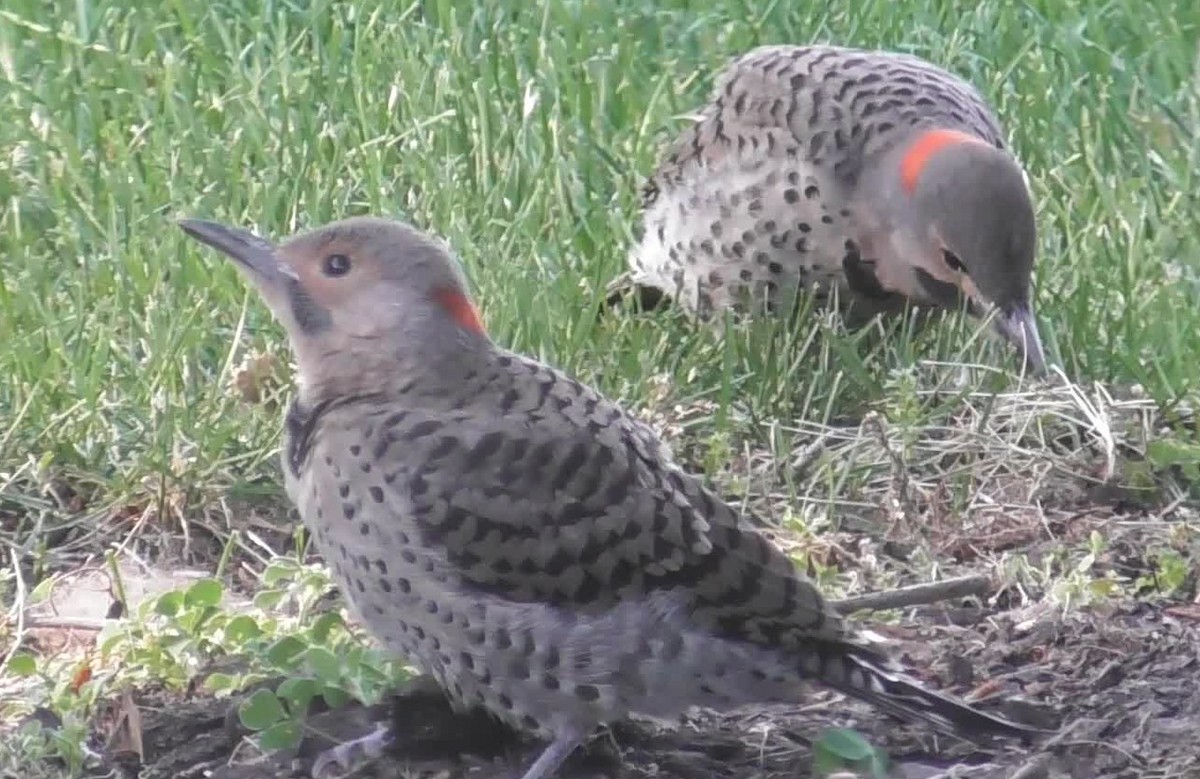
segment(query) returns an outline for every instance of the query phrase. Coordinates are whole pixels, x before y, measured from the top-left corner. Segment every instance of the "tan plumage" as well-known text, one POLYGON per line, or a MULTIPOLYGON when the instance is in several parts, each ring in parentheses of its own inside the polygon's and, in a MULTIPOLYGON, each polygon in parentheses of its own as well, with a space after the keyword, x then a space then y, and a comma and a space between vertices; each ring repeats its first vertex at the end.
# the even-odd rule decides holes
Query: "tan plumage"
POLYGON ((737 58, 722 70, 697 120, 672 143, 644 186, 641 238, 628 254, 629 271, 610 283, 607 305, 615 305, 634 290, 650 306, 665 298, 705 318, 718 311, 789 310, 794 295, 803 287, 838 305, 851 327, 914 306, 936 309, 964 306, 980 317, 997 308, 994 325, 999 334, 1022 349, 1033 371, 1044 370, 1044 356, 1031 304, 1031 281, 1036 249, 1036 227, 1030 195, 1020 166, 1007 149, 998 120, 975 88, 946 71, 911 55, 817 45, 759 47, 737 58))
MULTIPOLYGON (((403 224, 362 218, 338 222, 276 247, 241 231, 191 219, 182 224, 189 234, 237 258, 287 330, 300 368, 301 390, 287 417, 283 457, 288 490, 351 607, 380 641, 432 674, 459 707, 482 706, 513 726, 539 734, 551 744, 524 779, 546 779, 595 727, 633 713, 670 718, 693 704, 725 709, 745 703, 800 700, 803 680, 818 681, 948 733, 1026 735, 1033 732, 928 691, 903 676, 884 654, 862 642, 790 560, 696 478, 682 470, 650 429, 598 393, 550 367, 498 347, 483 330, 454 261, 439 243, 403 224)), ((341 762, 345 748, 324 761, 341 762)))

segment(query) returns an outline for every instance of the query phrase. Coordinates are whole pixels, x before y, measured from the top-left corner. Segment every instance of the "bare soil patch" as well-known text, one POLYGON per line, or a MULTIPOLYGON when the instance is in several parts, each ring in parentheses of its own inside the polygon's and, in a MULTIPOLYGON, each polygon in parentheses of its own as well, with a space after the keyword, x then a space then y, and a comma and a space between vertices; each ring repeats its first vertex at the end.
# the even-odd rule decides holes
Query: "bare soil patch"
MULTIPOLYGON (((1017 696, 1002 712, 1030 723, 1059 728, 1059 734, 1031 751, 1014 746, 996 752, 937 737, 820 690, 794 706, 753 707, 725 715, 697 711, 672 729, 645 722, 626 722, 599 736, 567 766, 563 779, 590 777, 668 777, 686 779, 808 776, 811 744, 830 725, 854 726, 888 752, 897 775, 913 779, 932 777, 1118 779, 1193 779, 1200 772, 1200 606, 1180 604, 1128 602, 1063 614, 1045 607, 1003 613, 972 609, 928 609, 919 620, 885 628, 907 661, 928 671, 927 681, 963 695, 974 690, 980 701, 1017 696)), ((483 717, 454 716, 439 696, 415 692, 374 708, 352 706, 311 716, 306 737, 296 752, 258 756, 237 725, 232 702, 149 693, 138 696, 145 761, 114 754, 115 774, 146 779, 264 779, 305 776, 312 759, 330 740, 369 732, 374 723, 392 718, 400 737, 389 754, 364 768, 359 777, 507 777, 532 757, 537 745, 514 736, 483 717)))

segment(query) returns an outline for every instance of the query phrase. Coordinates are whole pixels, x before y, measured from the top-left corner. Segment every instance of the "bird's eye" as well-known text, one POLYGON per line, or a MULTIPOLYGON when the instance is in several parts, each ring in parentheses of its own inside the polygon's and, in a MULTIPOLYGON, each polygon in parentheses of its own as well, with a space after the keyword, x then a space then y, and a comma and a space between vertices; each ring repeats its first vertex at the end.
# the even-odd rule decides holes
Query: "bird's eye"
POLYGON ((339 277, 348 273, 351 268, 351 261, 349 257, 343 254, 332 254, 325 258, 323 264, 323 271, 325 275, 332 277, 339 277))
POLYGON ((947 266, 958 272, 966 272, 966 267, 958 257, 952 252, 948 250, 943 250, 943 259, 947 266))

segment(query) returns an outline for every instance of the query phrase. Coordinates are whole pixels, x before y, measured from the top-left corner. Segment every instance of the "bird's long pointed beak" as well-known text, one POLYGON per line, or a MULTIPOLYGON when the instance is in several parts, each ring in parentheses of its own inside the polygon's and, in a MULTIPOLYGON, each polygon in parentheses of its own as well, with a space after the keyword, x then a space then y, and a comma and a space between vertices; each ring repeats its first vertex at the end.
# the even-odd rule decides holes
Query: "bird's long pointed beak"
POLYGON ((287 275, 277 256, 278 247, 271 241, 244 230, 205 220, 191 219, 180 219, 178 225, 191 237, 231 257, 261 282, 269 282, 277 279, 282 275, 287 275))
POLYGON ((1034 313, 1028 304, 1020 304, 1007 311, 998 311, 993 322, 993 327, 1004 339, 1015 346, 1024 357, 1026 366, 1032 375, 1040 377, 1046 375, 1046 365, 1045 354, 1034 313))

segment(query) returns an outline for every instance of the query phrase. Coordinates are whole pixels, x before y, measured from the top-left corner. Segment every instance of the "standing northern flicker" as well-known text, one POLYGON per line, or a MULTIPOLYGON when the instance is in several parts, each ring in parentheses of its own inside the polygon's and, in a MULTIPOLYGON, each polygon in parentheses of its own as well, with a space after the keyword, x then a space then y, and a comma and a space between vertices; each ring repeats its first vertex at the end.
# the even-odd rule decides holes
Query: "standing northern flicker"
MULTIPOLYGON (((723 709, 747 703, 796 701, 803 697, 802 681, 813 680, 951 734, 1028 736, 1031 731, 919 687, 882 654, 858 639, 785 555, 674 461, 651 430, 594 390, 543 364, 500 348, 486 335, 456 263, 442 245, 404 224, 357 217, 302 234, 279 246, 241 230, 192 219, 180 222, 186 233, 236 259, 288 332, 299 370, 299 394, 286 416, 283 459, 287 489, 352 610, 378 640, 434 676, 458 708, 482 707, 502 720, 550 742, 523 779, 547 779, 596 727, 632 713, 670 718, 693 704, 723 709)), ((380 733, 328 753, 318 764, 344 763, 356 748, 372 754, 388 736, 380 733)))
POLYGON ((966 307, 978 317, 995 311, 994 330, 1021 350, 1033 372, 1044 372, 1044 354, 1029 297, 1037 242, 1034 212, 1023 172, 1006 148, 999 124, 978 92, 961 79, 915 56, 829 46, 763 46, 738 57, 717 77, 712 96, 695 123, 675 142, 644 188, 641 239, 628 256, 629 271, 611 282, 607 304, 614 304, 636 287, 643 301, 670 299, 702 317, 719 310, 784 309, 799 288, 813 289, 820 301, 835 296, 849 326, 861 325, 877 314, 897 313, 909 303, 926 309, 966 307))

